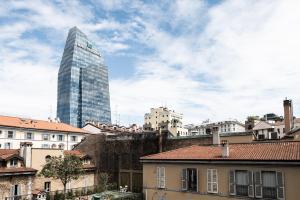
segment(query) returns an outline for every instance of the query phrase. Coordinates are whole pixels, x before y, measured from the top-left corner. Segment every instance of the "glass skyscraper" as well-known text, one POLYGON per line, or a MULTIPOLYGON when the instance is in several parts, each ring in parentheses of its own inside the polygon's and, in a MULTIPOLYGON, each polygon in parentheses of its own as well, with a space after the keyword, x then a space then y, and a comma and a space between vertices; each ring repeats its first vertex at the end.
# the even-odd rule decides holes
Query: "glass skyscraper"
POLYGON ((99 52, 85 34, 76 27, 70 29, 68 35, 63 54, 59 70, 58 77, 57 111, 57 117, 63 122, 78 127, 83 127, 86 121, 95 121, 105 123, 111 123, 110 99, 109 94, 108 71, 99 52))

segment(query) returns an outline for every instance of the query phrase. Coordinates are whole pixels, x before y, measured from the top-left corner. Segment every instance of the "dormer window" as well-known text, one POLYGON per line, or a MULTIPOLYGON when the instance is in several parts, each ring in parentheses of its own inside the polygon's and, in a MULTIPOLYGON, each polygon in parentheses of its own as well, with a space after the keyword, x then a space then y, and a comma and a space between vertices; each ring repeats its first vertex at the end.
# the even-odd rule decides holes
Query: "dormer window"
POLYGON ((10 167, 17 167, 18 163, 18 160, 16 159, 11 159, 10 162, 10 167))
POLYGON ((90 164, 90 160, 88 158, 84 158, 86 159, 83 159, 83 164, 90 164))

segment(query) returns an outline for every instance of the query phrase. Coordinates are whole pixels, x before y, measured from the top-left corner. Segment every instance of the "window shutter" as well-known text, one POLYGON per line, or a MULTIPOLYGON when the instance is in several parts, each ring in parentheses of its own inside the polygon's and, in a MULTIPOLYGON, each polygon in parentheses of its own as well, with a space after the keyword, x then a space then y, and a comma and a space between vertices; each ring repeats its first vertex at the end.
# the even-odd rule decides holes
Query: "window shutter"
POLYGON ((236 194, 235 179, 235 172, 234 170, 230 170, 229 175, 229 191, 230 195, 234 195, 236 194))
POLYGON ((211 193, 212 191, 212 170, 211 169, 207 169, 207 192, 211 193))
POLYGON ((17 195, 21 195, 21 185, 18 185, 17 188, 17 195))
POLYGON ((261 173, 260 171, 256 171, 254 175, 256 176, 254 176, 255 188, 255 197, 258 198, 262 198, 262 186, 261 173))
POLYGON ((160 170, 160 188, 165 188, 165 167, 161 167, 160 170))
POLYGON ((160 167, 157 167, 156 175, 157 181, 157 188, 160 188, 160 167))
POLYGON ((10 196, 13 197, 14 195, 14 185, 12 185, 10 191, 10 196))
POLYGON ((277 198, 281 200, 285 199, 284 186, 284 177, 282 172, 278 172, 276 173, 277 179, 277 198))
POLYGON ((198 167, 196 173, 197 173, 196 178, 197 176, 197 182, 196 180, 197 184, 197 192, 199 192, 199 183, 200 179, 199 176, 199 172, 198 167))
POLYGON ((254 189, 253 184, 254 186, 253 181, 253 171, 248 171, 248 185, 249 183, 248 188, 248 196, 250 197, 254 197, 254 189))
POLYGON ((212 183, 213 181, 212 186, 212 192, 214 193, 218 193, 218 183, 217 170, 216 169, 212 169, 212 183))
POLYGON ((182 190, 185 190, 183 191, 187 190, 187 169, 182 169, 182 190))

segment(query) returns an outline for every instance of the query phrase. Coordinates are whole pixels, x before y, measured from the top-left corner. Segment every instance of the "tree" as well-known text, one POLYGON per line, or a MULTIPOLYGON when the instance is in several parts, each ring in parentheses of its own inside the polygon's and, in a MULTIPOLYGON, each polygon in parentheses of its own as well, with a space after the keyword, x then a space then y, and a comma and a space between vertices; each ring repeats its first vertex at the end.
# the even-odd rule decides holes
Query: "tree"
POLYGON ((66 194, 66 184, 72 180, 77 180, 83 173, 83 164, 81 160, 78 156, 72 155, 67 155, 63 157, 53 157, 49 158, 47 162, 43 167, 43 168, 39 174, 47 178, 51 178, 60 179, 63 185, 64 189, 64 194, 66 194))

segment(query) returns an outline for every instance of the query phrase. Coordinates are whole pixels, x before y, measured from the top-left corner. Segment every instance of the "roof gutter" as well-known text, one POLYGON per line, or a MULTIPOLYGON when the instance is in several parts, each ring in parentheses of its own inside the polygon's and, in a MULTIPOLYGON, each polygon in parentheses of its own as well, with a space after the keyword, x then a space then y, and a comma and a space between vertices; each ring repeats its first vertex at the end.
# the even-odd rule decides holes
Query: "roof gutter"
POLYGON ((166 160, 144 159, 139 160, 144 164, 152 163, 156 163, 175 164, 221 164, 230 165, 234 164, 245 165, 283 165, 296 166, 300 165, 300 161, 299 160, 295 161, 283 161, 269 160, 271 161, 265 160, 264 161, 258 160, 251 160, 247 161, 243 160, 166 160))

